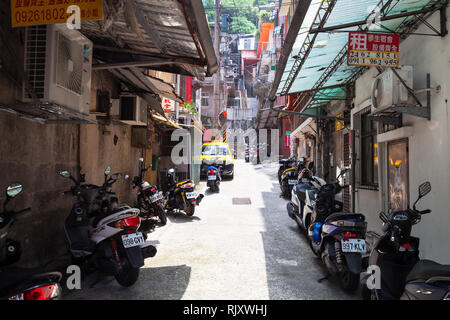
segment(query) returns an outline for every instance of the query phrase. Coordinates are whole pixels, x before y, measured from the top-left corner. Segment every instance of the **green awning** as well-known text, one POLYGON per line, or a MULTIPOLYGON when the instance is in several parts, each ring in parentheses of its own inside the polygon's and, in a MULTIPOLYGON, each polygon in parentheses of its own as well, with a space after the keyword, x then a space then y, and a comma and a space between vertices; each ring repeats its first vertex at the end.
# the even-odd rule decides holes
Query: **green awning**
MULTIPOLYGON (((317 29, 322 21, 322 28, 334 27, 359 21, 367 21, 368 17, 373 17, 372 12, 375 6, 381 7, 386 5, 383 17, 429 9, 420 17, 425 20, 434 12, 446 4, 446 0, 394 0, 390 1, 382 0, 313 0, 297 36, 295 43, 291 52, 277 90, 277 95, 284 95, 314 90, 316 92, 312 104, 321 104, 335 97, 339 99, 345 99, 345 91, 341 87, 354 80, 356 75, 364 69, 364 67, 348 66, 346 57, 348 37, 348 31, 366 30, 367 25, 354 26, 328 32, 317 32, 317 29), (324 20, 326 8, 330 8, 328 18, 324 24, 324 20), (313 34, 312 30, 316 30, 317 34, 315 41, 311 41, 313 34), (298 71, 297 77, 293 77, 297 69, 298 71), (309 55, 305 53, 310 49, 309 55), (302 63, 302 67, 297 67, 302 63)), ((381 24, 393 32, 398 33, 405 38, 409 32, 421 23, 420 18, 410 16, 384 21, 381 24)), ((389 33, 388 29, 376 29, 369 32, 384 32, 389 33)))

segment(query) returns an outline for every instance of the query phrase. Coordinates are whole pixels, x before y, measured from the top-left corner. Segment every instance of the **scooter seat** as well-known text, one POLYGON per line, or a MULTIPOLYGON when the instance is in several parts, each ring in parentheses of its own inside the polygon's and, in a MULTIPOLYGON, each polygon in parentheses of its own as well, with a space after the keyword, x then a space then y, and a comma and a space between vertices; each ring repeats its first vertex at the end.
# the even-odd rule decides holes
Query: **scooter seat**
POLYGON ((420 280, 425 281, 433 277, 450 277, 450 265, 443 265, 430 260, 421 260, 416 263, 411 271, 407 277, 407 282, 420 280))
POLYGON ((4 267, 0 269, 0 291, 6 290, 23 282, 29 281, 31 279, 36 275, 44 272, 43 268, 28 268, 8 267, 4 267))
POLYGON ((325 222, 330 222, 345 219, 355 219, 361 221, 365 221, 365 216, 362 214, 354 213, 338 212, 332 214, 325 219, 325 222))

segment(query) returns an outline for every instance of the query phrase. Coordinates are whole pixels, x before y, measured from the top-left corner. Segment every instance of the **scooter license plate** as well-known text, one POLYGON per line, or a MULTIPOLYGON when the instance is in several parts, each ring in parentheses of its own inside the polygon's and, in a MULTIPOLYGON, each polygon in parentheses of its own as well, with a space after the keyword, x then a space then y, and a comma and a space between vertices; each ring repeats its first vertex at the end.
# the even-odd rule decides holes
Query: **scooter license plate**
POLYGON ((144 237, 143 237, 142 233, 138 232, 140 233, 134 233, 130 234, 122 235, 122 240, 124 247, 124 248, 128 248, 138 246, 145 243, 144 237))
POLYGON ((193 192, 186 192, 185 196, 186 196, 187 199, 192 199, 197 198, 197 193, 193 192))
POLYGON ((215 176, 208 176, 208 180, 215 180, 218 178, 215 176))
POLYGON ((297 184, 297 180, 288 180, 288 184, 291 185, 296 185, 297 184))
POLYGON ((153 203, 158 201, 162 199, 163 198, 161 194, 156 194, 150 197, 150 201, 153 203))
POLYGON ((350 239, 346 240, 341 240, 341 244, 342 252, 351 252, 362 253, 366 253, 366 245, 365 240, 361 239, 350 239))

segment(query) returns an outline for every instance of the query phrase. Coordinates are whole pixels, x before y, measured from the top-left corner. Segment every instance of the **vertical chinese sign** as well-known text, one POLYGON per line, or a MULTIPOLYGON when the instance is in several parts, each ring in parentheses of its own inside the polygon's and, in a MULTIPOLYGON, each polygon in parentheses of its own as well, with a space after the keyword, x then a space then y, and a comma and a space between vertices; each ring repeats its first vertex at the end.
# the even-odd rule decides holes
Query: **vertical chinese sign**
POLYGON ((287 147, 287 148, 291 146, 291 131, 286 131, 285 136, 285 147, 287 147))
POLYGON ((11 0, 11 15, 12 27, 18 27, 59 23, 66 23, 71 13, 67 13, 68 6, 77 5, 80 9, 81 21, 94 20, 103 20, 103 13, 102 0, 11 0))
POLYGON ((384 67, 397 68, 399 64, 399 35, 395 34, 373 33, 353 32, 349 32, 348 53, 348 65, 361 66, 367 66, 384 67))

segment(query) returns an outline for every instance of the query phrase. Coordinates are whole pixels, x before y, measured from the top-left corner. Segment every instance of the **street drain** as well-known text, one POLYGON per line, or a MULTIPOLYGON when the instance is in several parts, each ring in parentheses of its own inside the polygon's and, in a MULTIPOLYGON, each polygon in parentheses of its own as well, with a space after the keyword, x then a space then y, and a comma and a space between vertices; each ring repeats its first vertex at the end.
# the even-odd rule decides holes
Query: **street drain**
POLYGON ((232 198, 232 204, 235 205, 251 205, 251 201, 250 198, 232 198))

